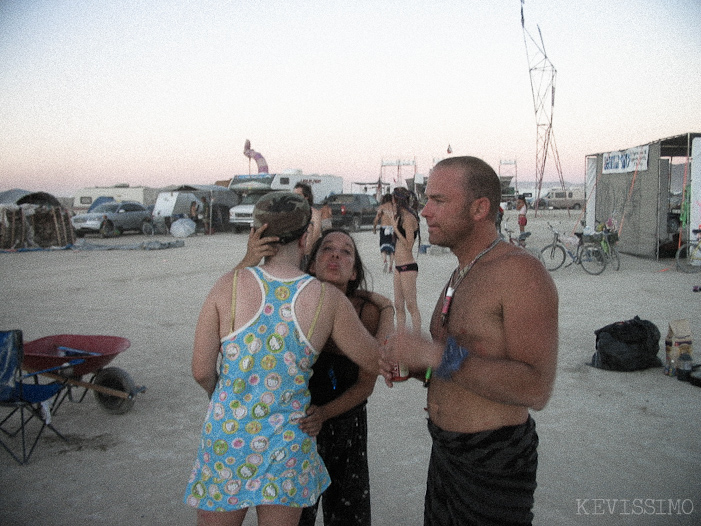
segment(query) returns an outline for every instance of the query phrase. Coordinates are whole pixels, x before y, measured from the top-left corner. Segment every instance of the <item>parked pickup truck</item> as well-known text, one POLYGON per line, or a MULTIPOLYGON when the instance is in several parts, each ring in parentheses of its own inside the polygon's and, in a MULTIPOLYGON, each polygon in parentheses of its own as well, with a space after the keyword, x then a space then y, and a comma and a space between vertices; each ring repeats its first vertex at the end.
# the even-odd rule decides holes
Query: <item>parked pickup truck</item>
POLYGON ((373 195, 361 194, 337 194, 329 196, 326 201, 330 206, 332 213, 332 223, 333 227, 347 228, 356 231, 360 230, 361 226, 366 225, 371 225, 376 215, 379 204, 373 195))

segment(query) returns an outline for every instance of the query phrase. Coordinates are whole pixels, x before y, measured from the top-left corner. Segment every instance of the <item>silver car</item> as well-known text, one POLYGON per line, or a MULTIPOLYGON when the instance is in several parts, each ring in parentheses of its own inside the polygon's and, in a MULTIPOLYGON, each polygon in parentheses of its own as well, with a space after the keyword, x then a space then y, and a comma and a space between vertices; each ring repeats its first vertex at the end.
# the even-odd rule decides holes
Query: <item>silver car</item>
POLYGON ((82 237, 87 233, 99 233, 104 237, 116 236, 126 231, 138 231, 143 232, 145 223, 150 226, 151 220, 151 214, 141 203, 125 201, 126 202, 110 202, 99 205, 90 212, 76 215, 71 220, 78 236, 82 237))

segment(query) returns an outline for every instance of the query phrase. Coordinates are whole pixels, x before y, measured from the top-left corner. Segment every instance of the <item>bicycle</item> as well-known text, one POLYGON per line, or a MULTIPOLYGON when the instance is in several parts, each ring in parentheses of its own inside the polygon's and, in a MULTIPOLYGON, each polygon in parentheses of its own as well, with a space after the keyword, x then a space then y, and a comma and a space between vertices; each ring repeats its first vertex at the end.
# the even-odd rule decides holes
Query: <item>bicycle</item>
POLYGON ((677 269, 682 272, 687 273, 694 273, 701 272, 701 229, 693 229, 692 232, 696 237, 695 241, 690 240, 680 246, 675 255, 677 269))
POLYGON ((147 236, 160 235, 165 235, 169 233, 168 227, 164 221, 158 221, 154 219, 152 221, 144 222, 142 225, 142 233, 147 236))
POLYGON ((531 235, 531 232, 521 232, 517 238, 513 237, 514 231, 509 229, 506 225, 502 228, 507 232, 508 236, 508 240, 511 244, 520 246, 525 248, 526 244, 525 240, 531 235))
POLYGON ((540 257, 543 263, 548 271, 554 271, 562 267, 565 263, 567 256, 571 259, 566 266, 573 264, 579 264, 588 273, 592 275, 600 275, 605 269, 607 264, 607 260, 601 248, 600 243, 594 243, 584 239, 585 236, 578 234, 579 241, 575 252, 572 252, 560 239, 560 233, 554 229, 548 221, 548 227, 553 233, 553 239, 552 243, 541 250, 540 257))
POLYGON ((620 255, 615 245, 618 240, 618 233, 607 228, 605 226, 599 233, 603 235, 600 241, 601 248, 603 253, 606 258, 608 264, 612 265, 613 269, 616 271, 620 270, 620 255))

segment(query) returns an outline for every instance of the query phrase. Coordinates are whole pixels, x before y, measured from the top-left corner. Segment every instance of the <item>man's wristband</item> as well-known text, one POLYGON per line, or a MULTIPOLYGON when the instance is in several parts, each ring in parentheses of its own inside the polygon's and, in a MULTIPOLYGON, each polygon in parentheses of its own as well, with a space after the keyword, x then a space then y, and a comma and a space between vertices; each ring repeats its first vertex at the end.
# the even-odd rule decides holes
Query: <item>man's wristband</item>
POLYGON ((459 346, 456 340, 451 336, 449 336, 446 341, 446 346, 443 353, 441 362, 438 368, 432 373, 443 379, 448 379, 452 377, 453 373, 457 371, 469 354, 469 349, 459 346))

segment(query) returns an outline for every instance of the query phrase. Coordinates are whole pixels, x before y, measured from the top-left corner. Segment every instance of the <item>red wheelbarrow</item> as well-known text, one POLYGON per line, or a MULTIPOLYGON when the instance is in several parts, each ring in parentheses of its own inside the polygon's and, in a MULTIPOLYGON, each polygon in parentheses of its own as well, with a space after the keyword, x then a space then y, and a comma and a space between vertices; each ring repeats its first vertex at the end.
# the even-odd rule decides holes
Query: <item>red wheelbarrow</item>
POLYGON ((121 414, 128 412, 133 407, 135 395, 146 390, 145 386, 137 387, 127 372, 117 367, 104 367, 120 353, 130 347, 130 340, 121 337, 98 335, 53 335, 24 343, 24 353, 22 368, 28 371, 39 371, 61 365, 69 360, 79 358, 84 361, 72 367, 67 374, 40 373, 45 376, 65 383, 69 387, 55 406, 54 410, 59 407, 67 395, 73 401, 82 402, 88 391, 92 390, 99 405, 108 413, 121 414), (72 388, 84 389, 76 401, 72 398, 72 388), (80 379, 86 375, 92 375, 87 382, 80 379))

